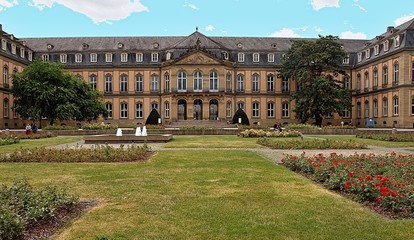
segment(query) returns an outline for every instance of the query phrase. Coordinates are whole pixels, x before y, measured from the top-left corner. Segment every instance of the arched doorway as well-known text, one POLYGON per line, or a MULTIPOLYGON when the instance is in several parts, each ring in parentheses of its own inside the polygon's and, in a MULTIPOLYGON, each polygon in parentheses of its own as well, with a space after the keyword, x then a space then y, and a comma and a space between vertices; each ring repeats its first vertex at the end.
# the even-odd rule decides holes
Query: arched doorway
POLYGON ((210 99, 209 106, 209 119, 212 120, 217 120, 219 116, 218 115, 218 100, 214 99, 212 99, 211 101, 210 99))
POLYGON ((179 100, 178 101, 178 120, 187 120, 187 104, 186 100, 182 99, 181 99, 179 100))
POLYGON ((193 114, 194 120, 202 120, 203 118, 203 117, 202 100, 198 99, 194 100, 194 105, 193 110, 194 108, 193 114))

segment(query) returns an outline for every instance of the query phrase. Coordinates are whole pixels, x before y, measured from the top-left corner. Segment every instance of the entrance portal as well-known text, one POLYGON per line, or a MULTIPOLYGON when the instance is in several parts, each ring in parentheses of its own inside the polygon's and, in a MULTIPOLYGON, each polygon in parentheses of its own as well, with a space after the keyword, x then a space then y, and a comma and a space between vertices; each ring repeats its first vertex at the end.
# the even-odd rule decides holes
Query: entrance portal
POLYGON ((186 100, 182 99, 179 99, 177 105, 178 103, 178 120, 187 120, 187 104, 186 100))
POLYGON ((212 99, 211 101, 210 99, 209 106, 209 111, 210 109, 209 115, 209 119, 212 120, 217 120, 219 116, 218 115, 218 100, 214 99, 212 99))
POLYGON ((194 120, 202 120, 203 118, 202 104, 202 100, 198 99, 194 100, 194 109, 193 114, 194 120))

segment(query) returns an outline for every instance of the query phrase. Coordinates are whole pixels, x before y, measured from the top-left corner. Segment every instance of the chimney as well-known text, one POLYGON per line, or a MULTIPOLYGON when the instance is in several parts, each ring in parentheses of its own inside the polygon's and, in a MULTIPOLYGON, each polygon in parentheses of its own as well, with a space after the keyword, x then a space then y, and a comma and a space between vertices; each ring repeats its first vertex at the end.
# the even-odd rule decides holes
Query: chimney
POLYGON ((387 32, 392 32, 394 29, 394 27, 392 26, 388 26, 387 28, 387 32))

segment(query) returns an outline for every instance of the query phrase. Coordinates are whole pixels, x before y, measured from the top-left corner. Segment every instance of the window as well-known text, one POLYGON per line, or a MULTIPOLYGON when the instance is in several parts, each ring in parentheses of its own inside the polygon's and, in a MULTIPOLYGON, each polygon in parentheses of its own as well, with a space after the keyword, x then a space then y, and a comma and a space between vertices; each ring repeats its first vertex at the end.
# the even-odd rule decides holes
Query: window
POLYGON ((143 76, 141 74, 137 74, 135 77, 135 91, 138 92, 143 92, 143 76))
POLYGON ((362 113, 361 104, 360 102, 357 102, 357 118, 361 118, 362 113))
POLYGON ((238 62, 244 62, 244 53, 238 53, 238 62))
POLYGON ((141 103, 136 103, 135 106, 135 117, 138 118, 143 118, 143 104, 141 103))
POLYGON ((113 116, 112 112, 113 113, 112 103, 106 103, 106 108, 107 112, 106 114, 106 118, 112 118, 113 116))
POLYGON ((414 61, 412 64, 412 83, 414 83, 414 61))
POLYGON ((158 62, 158 53, 151 53, 151 61, 154 62, 158 62))
MULTIPOLYGON (((232 86, 232 76, 231 74, 227 74, 226 79, 226 88, 227 92, 231 92, 232 86)), ((413 65, 414 67, 414 62, 413 65)))
POLYGON ((111 53, 106 53, 105 56, 105 61, 108 63, 112 62, 112 58, 113 54, 111 53))
POLYGON ((41 57, 43 61, 49 61, 49 55, 47 54, 42 54, 42 56, 41 57))
POLYGON ((260 58, 260 54, 258 53, 253 53, 253 62, 259 62, 260 58))
POLYGON ((198 71, 194 73, 193 78, 193 89, 195 92, 199 92, 202 91, 203 85, 202 87, 203 83, 203 77, 201 72, 199 71, 198 71))
POLYGON ((373 102, 373 117, 378 117, 378 101, 375 99, 373 102))
POLYGON ((237 91, 240 92, 244 92, 244 75, 240 74, 237 77, 237 91))
POLYGON ((358 58, 358 62, 361 62, 362 60, 362 52, 358 52, 357 57, 358 58))
POLYGON ((171 52, 167 52, 166 55, 166 59, 167 61, 171 59, 172 52, 171 54, 171 52))
POLYGON ((384 52, 387 52, 389 49, 389 40, 387 40, 383 43, 384 47, 384 52))
POLYGON ((414 96, 412 96, 411 101, 411 115, 414 115, 414 96))
POLYGON ((268 62, 274 62, 275 61, 274 58, 275 57, 274 53, 269 53, 268 56, 268 62))
POLYGON ((151 102, 151 110, 154 109, 158 110, 158 103, 157 102, 153 102, 152 104, 151 102))
POLYGON ((342 112, 342 117, 345 118, 350 118, 351 117, 351 113, 349 109, 345 108, 342 112))
POLYGON ((245 110, 244 109, 244 103, 242 102, 241 102, 237 103, 238 110, 239 109, 245 110))
POLYGON ((65 54, 60 54, 60 62, 63 63, 67 63, 67 55, 65 54))
POLYGON ((106 75, 105 76, 105 92, 112 92, 112 75, 108 74, 106 75))
POLYGON ((395 35, 394 42, 394 47, 396 48, 400 46, 400 37, 398 34, 396 37, 395 35))
POLYGON ((374 54, 376 57, 379 53, 379 45, 378 44, 374 46, 374 54))
POLYGON ((387 98, 383 98, 382 105, 382 116, 388 116, 388 100, 387 98))
POLYGON ((3 68, 3 85, 8 85, 9 81, 9 70, 7 65, 6 64, 3 68))
POLYGON ((275 104, 273 102, 269 102, 268 104, 267 102, 267 117, 270 118, 274 117, 275 116, 274 113, 274 108, 275 104))
POLYGON ((259 111, 260 111, 259 107, 260 109, 260 104, 258 102, 254 102, 252 106, 252 117, 258 117, 260 116, 259 111))
POLYGON ((89 80, 92 90, 97 90, 97 76, 95 74, 91 74, 93 75, 90 75, 89 80))
POLYGON ((136 53, 136 62, 143 62, 143 53, 136 53))
POLYGON ((366 49, 365 54, 366 59, 369 59, 370 57, 370 49, 366 49))
POLYGON ((126 74, 122 74, 120 77, 120 91, 123 92, 127 92, 128 90, 128 76, 126 74))
POLYGON ((28 51, 28 60, 31 61, 32 61, 33 53, 30 51, 28 51))
POLYGON ((16 46, 13 42, 11 46, 11 52, 12 54, 16 54, 16 46))
POLYGON ((382 83, 383 87, 388 85, 388 68, 387 66, 383 66, 383 76, 382 83))
POLYGON ((395 116, 399 115, 399 100, 397 96, 396 95, 393 99, 393 115, 395 116))
POLYGON ((210 85, 210 91, 214 92, 218 92, 218 83, 219 85, 218 81, 218 79, 219 81, 217 72, 213 71, 211 72, 210 73, 210 77, 209 81, 210 85))
POLYGON ((164 107, 165 114, 165 118, 169 118, 170 116, 170 106, 169 102, 165 102, 164 107))
POLYGON ((182 92, 187 90, 187 74, 185 72, 181 71, 179 73, 178 71, 177 87, 179 89, 177 90, 182 92))
POLYGON ((97 54, 95 53, 91 53, 90 56, 90 62, 97 62, 97 54))
POLYGON ((364 106, 365 112, 364 116, 365 118, 369 118, 369 111, 370 113, 369 105, 369 101, 365 101, 364 106))
POLYGON ((327 118, 333 118, 333 117, 332 113, 327 113, 325 116, 325 118, 329 119, 327 118))
POLYGON ((75 62, 77 63, 81 63, 82 61, 82 54, 78 53, 76 54, 75 55, 75 62))
POLYGON ((2 39, 2 50, 7 50, 7 40, 6 39, 2 39))
POLYGON ((348 56, 344 58, 343 59, 343 64, 349 64, 349 56, 348 56))
POLYGON ((348 89, 352 88, 351 87, 351 81, 349 77, 344 77, 344 81, 343 79, 344 83, 344 87, 348 89))
POLYGON ((360 91, 361 89, 361 75, 359 74, 357 74, 357 91, 360 91))
POLYGON ((5 118, 9 118, 9 101, 7 98, 3 100, 3 117, 5 118))
MULTIPOLYGON (((227 102, 226 105, 226 117, 230 117, 232 116, 231 113, 232 104, 231 102, 227 102)), ((413 100, 414 102, 414 98, 413 96, 413 100)))
POLYGON ((289 79, 286 77, 282 77, 282 92, 288 92, 290 91, 289 86, 289 79))
POLYGON ((24 48, 20 48, 20 56, 21 58, 25 58, 25 49, 24 48))
POLYGON ((267 91, 270 92, 274 92, 275 88, 274 85, 275 87, 274 80, 274 76, 273 74, 269 74, 267 77, 267 91))
POLYGON ((126 63, 128 60, 128 54, 126 53, 121 53, 121 61, 122 63, 126 63))
POLYGON ((151 89, 150 87, 151 92, 157 92, 158 90, 158 76, 156 75, 152 75, 151 78, 151 89))
POLYGON ((259 92, 259 75, 255 73, 254 75, 253 73, 252 80, 252 91, 255 92, 259 92))
POLYGON ((364 75, 365 77, 365 83, 364 90, 367 91, 368 91, 369 87, 369 73, 367 72, 366 71, 364 75))
POLYGON ((128 118, 128 104, 126 102, 122 102, 121 104, 120 102, 120 118, 128 118))
POLYGON ((399 64, 397 63, 396 62, 393 66, 393 85, 398 85, 399 81, 399 64))
POLYGON ((378 70, 376 69, 374 69, 373 74, 373 88, 375 91, 378 87, 378 70))
POLYGON ((282 105, 282 118, 288 118, 289 116, 289 103, 287 102, 283 102, 282 105))
POLYGON ((170 90, 170 77, 168 73, 165 73, 164 78, 164 92, 169 92, 170 90))

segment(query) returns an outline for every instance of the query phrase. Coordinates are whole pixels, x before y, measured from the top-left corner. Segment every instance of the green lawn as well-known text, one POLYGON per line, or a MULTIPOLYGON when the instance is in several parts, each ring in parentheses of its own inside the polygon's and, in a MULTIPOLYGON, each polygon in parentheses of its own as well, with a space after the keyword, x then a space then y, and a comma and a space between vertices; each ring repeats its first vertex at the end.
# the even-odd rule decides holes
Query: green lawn
POLYGON ((260 145, 256 144, 257 138, 246 138, 235 136, 211 136, 207 135, 205 136, 174 136, 172 141, 168 142, 165 146, 167 148, 260 148, 260 145))
POLYGON ((66 188, 84 198, 101 198, 102 204, 65 227, 56 239, 94 239, 98 236, 110 239, 414 239, 414 221, 406 220, 388 220, 347 199, 326 190, 306 179, 249 151, 237 150, 218 151, 200 150, 178 151, 168 150, 159 152, 147 162, 133 163, 0 163, 0 182, 9 184, 26 176, 34 187, 53 184, 66 188))
POLYGON ((48 138, 34 139, 23 139, 17 144, 8 145, 0 146, 0 154, 5 153, 10 153, 20 149, 20 148, 27 149, 38 147, 56 146, 57 145, 70 143, 79 141, 83 139, 83 137, 81 136, 59 136, 57 137, 48 138))
POLYGON ((314 135, 316 136, 307 136, 310 137, 323 138, 327 138, 341 140, 347 141, 353 139, 355 142, 364 143, 368 145, 383 147, 394 148, 413 147, 414 147, 414 142, 399 142, 383 141, 370 139, 358 138, 354 136, 341 136, 339 135, 335 136, 329 135, 331 136, 318 135, 314 135))

